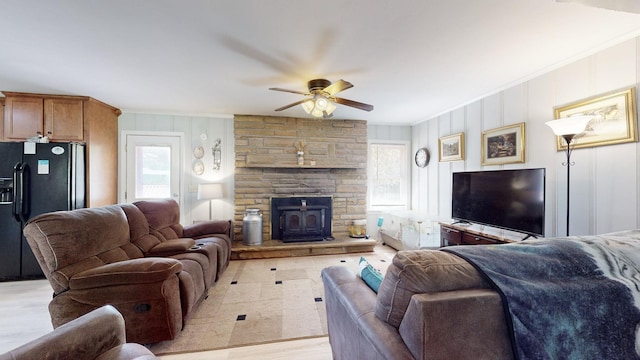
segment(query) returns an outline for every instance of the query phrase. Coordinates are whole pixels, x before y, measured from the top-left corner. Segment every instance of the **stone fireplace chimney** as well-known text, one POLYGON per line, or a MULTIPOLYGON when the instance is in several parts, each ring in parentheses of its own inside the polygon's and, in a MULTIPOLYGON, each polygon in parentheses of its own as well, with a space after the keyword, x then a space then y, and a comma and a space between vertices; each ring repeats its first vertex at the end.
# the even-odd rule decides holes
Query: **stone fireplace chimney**
MULTIPOLYGON (((323 197, 331 199, 330 231, 328 236, 336 238, 348 238, 348 229, 351 221, 366 218, 367 174, 367 131, 366 120, 334 120, 236 115, 234 119, 235 147, 235 201, 234 234, 236 240, 242 240, 242 219, 246 208, 258 208, 263 214, 263 239, 268 240, 272 239, 274 220, 272 216, 271 199, 292 197, 298 200, 307 199, 307 211, 311 209, 310 198, 323 197), (304 148, 304 163, 298 166, 297 152, 301 144, 304 148)), ((320 219, 322 211, 314 208, 315 214, 303 221, 299 214, 290 219, 309 228, 311 223, 320 219)), ((304 207, 301 202, 297 205, 300 211, 304 207)), ((280 216, 276 215, 279 227, 280 216)))

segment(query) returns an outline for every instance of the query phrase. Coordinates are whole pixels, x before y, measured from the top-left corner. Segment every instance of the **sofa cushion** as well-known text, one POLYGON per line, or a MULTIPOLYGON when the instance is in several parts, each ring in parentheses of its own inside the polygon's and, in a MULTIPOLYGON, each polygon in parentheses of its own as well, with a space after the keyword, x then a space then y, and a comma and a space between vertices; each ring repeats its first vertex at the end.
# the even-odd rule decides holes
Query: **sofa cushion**
POLYGON ((193 239, 189 238, 179 238, 165 241, 158 244, 149 250, 147 253, 148 256, 170 256, 175 254, 188 252, 191 249, 197 248, 196 243, 193 239))
POLYGON ((396 327, 400 325, 412 296, 415 294, 479 288, 492 288, 483 279, 473 266, 464 260, 452 254, 436 250, 415 250, 411 251, 399 251, 394 257, 392 263, 389 267, 379 289, 376 307, 376 317, 396 327))
POLYGON ((183 228, 179 221, 180 221, 180 211, 178 203, 172 199, 165 199, 161 200, 139 201, 133 203, 134 205, 139 208, 146 218, 152 235, 156 236, 162 241, 184 237, 183 234, 183 228))
POLYGON ((127 203, 119 204, 128 219, 130 234, 130 241, 145 253, 149 252, 152 248, 161 243, 160 239, 150 234, 149 224, 145 216, 136 205, 127 203))

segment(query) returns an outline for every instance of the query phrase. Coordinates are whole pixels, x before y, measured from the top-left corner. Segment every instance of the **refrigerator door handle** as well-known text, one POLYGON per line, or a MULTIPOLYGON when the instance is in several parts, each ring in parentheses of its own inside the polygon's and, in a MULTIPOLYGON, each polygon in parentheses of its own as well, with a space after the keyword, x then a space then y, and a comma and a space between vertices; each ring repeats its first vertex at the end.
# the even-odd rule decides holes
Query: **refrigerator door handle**
POLYGON ((13 215, 17 222, 26 222, 28 219, 30 211, 28 202, 29 200, 25 189, 29 188, 28 179, 28 165, 23 163, 17 163, 14 167, 14 192, 13 215))
POLYGON ((13 169, 13 194, 12 215, 16 221, 21 222, 19 214, 21 210, 21 198, 20 194, 23 192, 20 189, 21 185, 18 173, 22 168, 23 163, 17 163, 13 169))

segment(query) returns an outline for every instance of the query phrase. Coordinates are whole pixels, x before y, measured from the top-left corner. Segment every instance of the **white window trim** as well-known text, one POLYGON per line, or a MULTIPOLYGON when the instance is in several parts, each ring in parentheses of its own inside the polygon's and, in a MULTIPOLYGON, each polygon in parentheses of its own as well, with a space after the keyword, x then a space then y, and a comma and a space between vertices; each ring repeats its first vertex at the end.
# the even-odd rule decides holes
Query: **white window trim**
POLYGON ((392 145, 401 145, 405 146, 407 155, 406 162, 406 173, 404 177, 406 181, 405 205, 391 206, 373 206, 371 196, 372 186, 371 182, 373 178, 371 172, 373 167, 369 165, 370 155, 367 156, 367 189, 368 187, 367 196, 368 211, 382 211, 405 210, 411 209, 411 182, 412 176, 411 171, 412 157, 411 150, 412 152, 411 141, 395 140, 390 140, 368 139, 368 154, 370 154, 371 145, 377 144, 392 145))

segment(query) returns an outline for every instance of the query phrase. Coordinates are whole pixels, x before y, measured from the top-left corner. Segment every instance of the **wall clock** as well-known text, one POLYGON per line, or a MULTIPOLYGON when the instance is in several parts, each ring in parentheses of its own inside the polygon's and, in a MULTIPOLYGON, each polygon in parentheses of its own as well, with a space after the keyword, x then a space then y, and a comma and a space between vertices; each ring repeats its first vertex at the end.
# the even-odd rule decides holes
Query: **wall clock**
POLYGON ((428 149, 426 148, 422 148, 418 149, 415 155, 415 162, 418 167, 426 167, 430 160, 430 154, 428 149))

